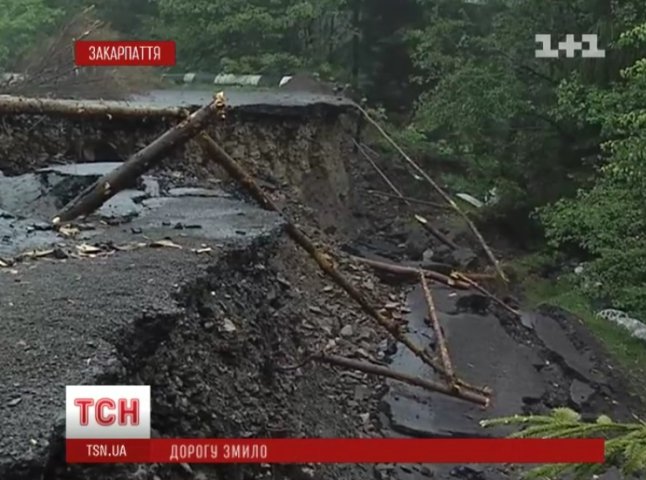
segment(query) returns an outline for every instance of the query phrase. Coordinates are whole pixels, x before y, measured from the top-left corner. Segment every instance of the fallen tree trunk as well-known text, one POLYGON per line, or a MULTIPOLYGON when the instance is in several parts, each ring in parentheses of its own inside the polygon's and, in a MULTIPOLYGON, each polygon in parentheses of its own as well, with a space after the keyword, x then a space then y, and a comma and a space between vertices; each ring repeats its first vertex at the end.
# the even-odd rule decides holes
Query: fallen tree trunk
POLYGON ((457 378, 454 371, 445 339, 436 311, 435 305, 432 294, 423 271, 420 269, 419 274, 420 282, 424 293, 429 315, 429 319, 434 330, 440 352, 440 356, 443 365, 448 377, 451 379, 450 384, 452 389, 455 390, 457 378))
POLYGON ((489 398, 480 394, 474 392, 462 391, 451 386, 442 383, 429 380, 392 370, 391 369, 334 355, 317 354, 310 357, 315 361, 358 371, 373 375, 390 378, 415 386, 472 402, 485 407, 489 406, 489 398))
MULTIPOLYGON (((338 271, 329 256, 320 251, 308 237, 295 224, 285 217, 278 206, 263 191, 246 171, 212 139, 206 133, 202 133, 198 139, 202 148, 207 155, 224 168, 226 172, 242 186, 263 208, 280 213, 286 222, 286 231, 290 237, 314 259, 322 271, 333 279, 335 283, 345 290, 348 295, 360 305, 363 311, 371 317, 397 340, 408 348, 411 352, 436 371, 446 377, 446 372, 425 350, 417 345, 402 332, 398 324, 382 315, 357 289, 350 281, 338 271)), ((462 380, 458 380, 458 386, 485 395, 489 393, 488 389, 470 385, 462 380)))
POLYGON ((459 247, 451 240, 443 234, 436 228, 429 223, 427 219, 419 215, 414 216, 418 223, 420 223, 424 229, 425 229, 434 236, 440 241, 453 250, 457 250, 459 247))
POLYGON ((20 96, 0 95, 0 114, 4 115, 35 114, 42 114, 63 116, 90 117, 101 117, 110 118, 118 116, 129 117, 171 117, 186 118, 189 113, 187 109, 176 107, 147 107, 115 101, 80 100, 38 98, 32 98, 20 96))
POLYGON ((151 143, 133 155, 123 164, 116 169, 105 175, 91 185, 76 198, 63 207, 52 221, 54 225, 70 221, 80 216, 92 213, 110 198, 123 189, 128 187, 133 181, 157 163, 172 149, 186 142, 202 130, 215 112, 222 112, 225 107, 224 94, 219 94, 213 101, 192 114, 186 119, 163 134, 151 143))
MULTIPOLYGON (((420 268, 409 267, 360 257, 353 256, 352 258, 357 261, 376 269, 396 274, 409 276, 412 278, 419 276, 420 268)), ((441 282, 452 287, 466 290, 470 288, 469 284, 463 281, 454 279, 450 277, 440 273, 424 269, 421 270, 427 278, 441 282)))

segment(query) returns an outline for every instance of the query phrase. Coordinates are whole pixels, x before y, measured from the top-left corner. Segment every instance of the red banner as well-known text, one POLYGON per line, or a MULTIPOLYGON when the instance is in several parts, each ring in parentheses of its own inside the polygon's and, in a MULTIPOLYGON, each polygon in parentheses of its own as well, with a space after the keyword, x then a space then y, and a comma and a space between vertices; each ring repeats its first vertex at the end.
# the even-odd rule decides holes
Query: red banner
POLYGON ((174 41, 75 41, 75 65, 84 67, 91 66, 174 66, 176 62, 176 45, 174 41))
POLYGON ((430 463, 467 464, 471 463, 496 464, 604 463, 605 459, 604 439, 121 439, 67 439, 67 463, 292 463, 296 464, 313 463, 430 463))

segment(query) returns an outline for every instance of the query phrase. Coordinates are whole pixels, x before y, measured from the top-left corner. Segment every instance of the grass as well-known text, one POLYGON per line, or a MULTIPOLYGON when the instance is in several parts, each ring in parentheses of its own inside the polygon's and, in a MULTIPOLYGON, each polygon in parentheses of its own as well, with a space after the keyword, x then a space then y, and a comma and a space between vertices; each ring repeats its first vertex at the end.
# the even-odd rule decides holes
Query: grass
POLYGON ((525 308, 533 308, 545 303, 557 306, 574 314, 581 318, 593 334, 600 340, 616 363, 623 369, 637 394, 646 395, 646 344, 642 341, 633 337, 623 328, 597 316, 589 301, 571 281, 564 277, 553 280, 542 278, 532 271, 540 261, 545 261, 544 257, 532 256, 513 263, 519 278, 523 279, 521 283, 525 297, 525 308))

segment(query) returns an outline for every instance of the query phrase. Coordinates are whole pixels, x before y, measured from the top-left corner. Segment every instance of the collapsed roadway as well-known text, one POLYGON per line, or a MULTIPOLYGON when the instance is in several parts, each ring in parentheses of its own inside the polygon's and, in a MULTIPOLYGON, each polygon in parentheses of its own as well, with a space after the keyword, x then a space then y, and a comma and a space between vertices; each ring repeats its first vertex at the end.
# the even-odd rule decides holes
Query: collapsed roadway
MULTIPOLYGON (((13 114, 3 114, 0 165, 0 359, 0 478, 7 480, 226 478, 324 478, 329 479, 517 478, 506 468, 369 465, 265 466, 67 466, 64 461, 64 387, 77 384, 151 384, 153 435, 179 437, 273 437, 483 436, 507 432, 481 430, 478 420, 567 405, 591 415, 608 413, 624 419, 639 405, 578 320, 553 308, 524 314, 520 323, 492 306, 484 311, 472 307, 474 294, 436 285, 433 290, 456 370, 470 382, 489 385, 495 394, 489 410, 410 386, 315 364, 285 373, 279 366, 296 363, 314 345, 377 362, 388 361, 395 369, 431 379, 436 374, 401 346, 389 341, 283 234, 285 221, 279 214, 262 210, 229 184, 229 179, 191 144, 177 149, 159 166, 68 230, 54 229, 48 221, 65 203, 174 123, 172 118, 119 119, 13 114)), ((397 235, 411 228, 399 222, 400 208, 386 203, 365 205, 358 191, 377 182, 353 157, 351 103, 333 96, 298 93, 244 92, 228 94, 232 118, 208 130, 232 156, 246 165, 280 204, 317 234, 376 259, 403 259, 397 235), (396 217, 385 229, 367 211, 377 208, 396 217)), ((388 303, 399 302, 410 336, 423 346, 436 344, 427 322, 420 289, 414 289, 403 298, 390 292, 388 303)), ((146 98, 136 98, 132 104, 155 108, 194 107, 208 102, 210 94, 157 92, 146 98)), ((355 278, 382 303, 381 293, 394 290, 363 267, 354 265, 355 278)), ((459 266, 463 259, 448 259, 459 266)))

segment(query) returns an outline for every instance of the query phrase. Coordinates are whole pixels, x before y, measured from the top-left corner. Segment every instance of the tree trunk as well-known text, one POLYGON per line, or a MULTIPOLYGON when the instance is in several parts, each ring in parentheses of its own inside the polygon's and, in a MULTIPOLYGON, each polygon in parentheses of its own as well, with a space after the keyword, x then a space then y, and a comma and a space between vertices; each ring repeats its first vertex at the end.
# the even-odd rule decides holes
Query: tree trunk
POLYGON ((105 175, 85 190, 76 198, 63 207, 52 221, 55 225, 64 222, 70 221, 80 216, 92 213, 115 194, 131 185, 133 181, 161 160, 172 149, 185 143, 201 131, 216 111, 222 111, 225 106, 223 97, 219 97, 207 105, 196 111, 180 123, 163 134, 148 145, 130 157, 126 162, 116 169, 105 175))
POLYGON ((128 104, 124 102, 106 102, 90 100, 80 100, 37 98, 7 95, 0 95, 0 114, 5 115, 32 114, 41 114, 80 117, 103 117, 110 118, 114 116, 133 117, 187 117, 189 113, 185 108, 173 107, 147 107, 128 104))

